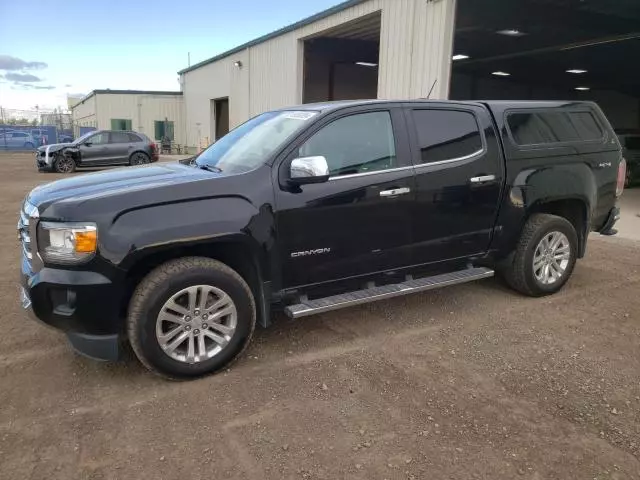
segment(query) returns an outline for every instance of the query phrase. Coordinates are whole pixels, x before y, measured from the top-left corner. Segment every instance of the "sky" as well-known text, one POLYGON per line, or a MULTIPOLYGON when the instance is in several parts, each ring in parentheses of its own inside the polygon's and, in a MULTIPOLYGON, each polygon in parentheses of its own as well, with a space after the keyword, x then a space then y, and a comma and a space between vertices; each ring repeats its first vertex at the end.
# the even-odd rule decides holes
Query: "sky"
POLYGON ((115 0, 108 2, 88 0, 30 0, 26 3, 18 0, 0 0, 0 106, 9 109, 42 110, 66 106, 66 94, 86 94, 95 89, 179 90, 178 71, 187 67, 189 51, 192 65, 244 43, 338 4, 341 0, 115 0))

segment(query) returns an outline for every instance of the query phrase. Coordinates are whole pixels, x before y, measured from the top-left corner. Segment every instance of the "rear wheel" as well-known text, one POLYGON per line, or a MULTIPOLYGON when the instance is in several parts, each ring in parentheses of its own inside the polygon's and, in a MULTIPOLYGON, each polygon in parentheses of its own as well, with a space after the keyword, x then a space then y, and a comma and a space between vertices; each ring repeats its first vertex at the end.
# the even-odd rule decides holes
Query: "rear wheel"
POLYGON ((547 214, 535 214, 526 223, 517 247, 511 258, 511 262, 503 268, 504 277, 511 287, 524 294, 531 296, 542 296, 552 294, 560 290, 569 279, 573 271, 577 257, 578 245, 577 235, 572 224, 564 218, 547 214))
POLYGON ((167 262, 154 270, 137 286, 130 303, 127 324, 129 340, 136 355, 145 366, 155 373, 170 378, 190 378, 212 373, 226 366, 236 358, 249 344, 256 322, 255 303, 250 289, 240 275, 224 264, 213 259, 198 257, 188 257, 167 262))
POLYGON ((132 154, 129 162, 131 166, 147 164, 150 163, 150 157, 146 154, 143 152, 137 152, 133 154, 132 154))
POLYGON ((55 172, 60 173, 66 174, 74 172, 76 168, 75 160, 71 157, 60 153, 56 154, 53 162, 53 168, 55 172))

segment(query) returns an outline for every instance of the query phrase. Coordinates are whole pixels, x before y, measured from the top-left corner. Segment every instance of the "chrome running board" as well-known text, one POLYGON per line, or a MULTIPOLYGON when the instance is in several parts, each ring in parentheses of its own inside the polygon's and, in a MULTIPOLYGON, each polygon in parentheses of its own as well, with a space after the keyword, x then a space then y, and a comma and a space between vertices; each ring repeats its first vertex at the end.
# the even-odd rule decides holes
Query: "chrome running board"
POLYGON ((410 279, 400 283, 381 286, 373 286, 369 288, 313 300, 302 299, 301 303, 287 306, 284 311, 289 317, 294 319, 348 307, 372 302, 453 285, 465 283, 494 276, 494 270, 482 267, 475 267, 459 271, 414 280, 410 279))

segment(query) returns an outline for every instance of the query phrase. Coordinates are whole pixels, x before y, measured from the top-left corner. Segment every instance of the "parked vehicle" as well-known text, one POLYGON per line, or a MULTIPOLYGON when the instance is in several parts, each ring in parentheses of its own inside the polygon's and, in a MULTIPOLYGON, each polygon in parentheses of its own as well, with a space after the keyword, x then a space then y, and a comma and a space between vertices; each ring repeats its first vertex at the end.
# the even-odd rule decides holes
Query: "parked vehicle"
POLYGON ((359 101, 307 105, 261 114, 226 135, 187 164, 173 163, 96 173, 63 180, 34 188, 25 200, 19 224, 23 250, 22 289, 23 305, 42 321, 66 332, 72 345, 83 354, 100 359, 117 359, 120 339, 128 339, 143 365, 166 377, 193 377, 223 369, 246 348, 256 323, 268 326, 272 307, 279 304, 290 317, 298 318, 339 308, 489 277, 497 270, 516 291, 535 297, 556 293, 571 276, 576 260, 584 256, 590 230, 611 235, 620 212, 615 204, 624 187, 625 165, 618 140, 600 109, 594 103, 530 102, 359 101))
POLYGON ((36 142, 32 136, 28 133, 23 131, 14 130, 12 131, 7 131, 3 133, 0 133, 0 147, 8 149, 32 149, 36 146, 36 142))
POLYGON ((627 184, 636 184, 640 183, 640 132, 636 131, 618 131, 618 137, 622 147, 622 153, 627 163, 627 184))
POLYGON ((119 165, 141 165, 157 161, 159 157, 156 145, 144 134, 128 131, 117 131, 98 130, 92 131, 69 143, 63 143, 40 146, 36 152, 36 165, 39 171, 54 171, 60 173, 71 173, 78 167, 89 167, 119 165))

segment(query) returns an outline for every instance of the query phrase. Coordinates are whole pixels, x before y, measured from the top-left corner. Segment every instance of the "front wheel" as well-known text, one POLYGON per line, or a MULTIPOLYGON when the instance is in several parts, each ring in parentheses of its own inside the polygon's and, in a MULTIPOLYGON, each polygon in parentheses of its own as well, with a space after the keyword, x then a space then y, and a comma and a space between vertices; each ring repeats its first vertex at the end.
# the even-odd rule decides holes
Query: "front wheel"
POLYGON ((61 154, 56 154, 53 163, 53 170, 58 173, 66 174, 74 172, 76 168, 75 160, 71 157, 60 153, 61 154))
POLYGON ((526 295, 538 297, 555 293, 561 289, 571 276, 576 262, 578 247, 578 241, 576 232, 572 224, 564 218, 548 214, 534 214, 526 223, 515 251, 508 265, 503 268, 503 274, 508 284, 516 290, 526 295))
POLYGON ((130 302, 127 323, 128 337, 135 354, 148 369, 155 373, 168 378, 190 378, 212 373, 226 366, 241 354, 249 343, 255 327, 256 315, 254 299, 250 289, 241 276, 225 264, 212 259, 200 257, 186 257, 167 262, 153 270, 137 287, 130 302))

